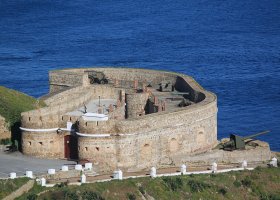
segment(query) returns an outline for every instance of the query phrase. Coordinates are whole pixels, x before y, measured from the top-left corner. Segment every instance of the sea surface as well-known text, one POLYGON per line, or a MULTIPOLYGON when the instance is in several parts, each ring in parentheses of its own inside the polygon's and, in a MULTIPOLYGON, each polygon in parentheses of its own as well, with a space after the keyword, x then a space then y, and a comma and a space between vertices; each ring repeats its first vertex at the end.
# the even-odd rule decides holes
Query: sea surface
POLYGON ((158 0, 124 1, 98 0, 94 1, 78 0, 73 1, 55 0, 0 0, 0 85, 19 90, 35 97, 39 97, 48 92, 48 70, 87 66, 123 66, 166 70, 184 73, 193 76, 205 89, 215 92, 218 97, 218 138, 226 137, 231 133, 245 135, 267 130, 272 132, 259 138, 270 143, 272 150, 280 151, 280 0, 214 0, 210 1, 202 0, 182 0, 174 1, 158 0))

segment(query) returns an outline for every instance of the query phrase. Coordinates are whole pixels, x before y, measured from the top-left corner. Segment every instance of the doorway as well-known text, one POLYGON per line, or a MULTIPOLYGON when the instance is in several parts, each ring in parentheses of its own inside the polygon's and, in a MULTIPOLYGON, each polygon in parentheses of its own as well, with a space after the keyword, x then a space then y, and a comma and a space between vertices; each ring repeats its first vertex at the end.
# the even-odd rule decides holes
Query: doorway
POLYGON ((69 160, 74 160, 78 159, 78 141, 76 136, 72 135, 67 135, 65 136, 64 137, 64 148, 65 158, 67 158, 69 160))

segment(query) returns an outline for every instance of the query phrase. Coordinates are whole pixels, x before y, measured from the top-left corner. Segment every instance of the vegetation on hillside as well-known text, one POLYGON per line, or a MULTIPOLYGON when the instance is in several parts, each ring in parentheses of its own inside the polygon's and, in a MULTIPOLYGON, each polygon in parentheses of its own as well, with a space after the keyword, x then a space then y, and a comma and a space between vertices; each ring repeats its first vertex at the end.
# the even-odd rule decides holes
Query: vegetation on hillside
POLYGON ((113 181, 100 183, 86 184, 79 186, 67 186, 66 184, 58 185, 52 188, 45 188, 37 185, 33 187, 33 189, 18 199, 82 199, 96 199, 94 200, 111 199, 127 199, 131 200, 140 199, 158 199, 162 200, 181 199, 233 199, 250 199, 273 200, 280 199, 280 168, 257 168, 256 170, 225 173, 223 174, 187 175, 168 177, 163 177, 152 179, 148 177, 144 178, 128 179, 120 181, 113 181))
POLYGON ((26 178, 18 178, 16 179, 12 179, 14 180, 10 179, 4 180, 5 179, 0 180, 0 199, 2 199, 10 194, 14 191, 16 190, 26 183, 30 179, 26 178))
MULTIPOLYGON (((13 143, 13 149, 21 149, 21 146, 19 141, 21 140, 20 129, 19 131, 21 117, 21 113, 27 111, 35 109, 41 107, 45 106, 44 102, 37 100, 37 99, 17 91, 0 86, 0 115, 4 117, 8 127, 7 128, 11 131, 12 137, 11 139, 13 143)), ((10 143, 10 139, 1 139, 0 144, 8 144, 10 143)))
POLYGON ((21 112, 23 112, 31 110, 36 108, 39 106, 43 107, 45 103, 37 101, 37 99, 17 91, 0 86, 0 115, 4 117, 9 125, 9 128, 13 128, 11 127, 16 123, 20 121, 20 116, 21 112))

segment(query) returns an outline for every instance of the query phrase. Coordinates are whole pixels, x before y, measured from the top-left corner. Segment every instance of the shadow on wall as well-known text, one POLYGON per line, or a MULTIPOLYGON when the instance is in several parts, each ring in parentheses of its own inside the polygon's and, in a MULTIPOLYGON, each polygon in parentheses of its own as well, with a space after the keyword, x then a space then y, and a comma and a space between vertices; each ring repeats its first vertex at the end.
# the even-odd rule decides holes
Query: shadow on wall
POLYGON ((11 137, 12 145, 9 150, 12 151, 17 151, 15 150, 22 151, 21 139, 22 137, 20 128, 21 124, 20 122, 15 122, 11 127, 11 137))
POLYGON ((175 86, 174 84, 175 89, 179 92, 187 92, 190 94, 184 95, 183 95, 185 99, 189 99, 191 101, 195 103, 198 103, 204 100, 205 98, 205 94, 202 93, 193 89, 186 81, 184 78, 178 76, 176 79, 175 86))

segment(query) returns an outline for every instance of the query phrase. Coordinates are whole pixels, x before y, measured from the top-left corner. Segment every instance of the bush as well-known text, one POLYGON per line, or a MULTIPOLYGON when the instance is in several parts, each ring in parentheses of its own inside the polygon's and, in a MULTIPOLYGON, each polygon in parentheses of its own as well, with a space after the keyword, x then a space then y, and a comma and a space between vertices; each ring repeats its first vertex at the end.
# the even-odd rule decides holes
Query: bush
POLYGON ((27 196, 27 200, 36 200, 37 199, 37 195, 33 193, 32 193, 27 196))
POLYGON ((79 196, 74 192, 72 192, 67 189, 64 194, 64 199, 71 200, 79 200, 79 196))
POLYGON ((234 186, 238 188, 242 186, 240 185, 242 185, 240 181, 235 180, 233 183, 234 186))
POLYGON ((252 183, 252 179, 251 181, 250 177, 246 176, 243 180, 241 180, 242 185, 245 187, 251 187, 252 183))
POLYGON ((127 193, 127 196, 129 200, 136 200, 136 195, 135 194, 127 193))
POLYGON ((192 192, 200 192, 208 188, 210 188, 210 185, 206 183, 195 180, 190 180, 189 182, 188 180, 188 185, 189 185, 192 192))
POLYGON ((176 191, 177 189, 181 189, 183 185, 182 179, 179 177, 174 178, 168 177, 164 177, 163 180, 166 184, 172 191, 176 191))
POLYGON ((1 139, 0 141, 0 145, 7 145, 11 144, 11 140, 8 138, 4 139, 1 139))
POLYGON ((84 191, 82 194, 82 199, 85 200, 104 200, 104 198, 99 194, 95 192, 91 191, 84 191))
POLYGON ((226 195, 227 191, 225 188, 220 188, 218 191, 218 193, 223 194, 221 195, 226 195))
POLYGON ((145 191, 143 187, 141 186, 140 185, 139 190, 141 193, 142 194, 144 195, 145 193, 145 191))

